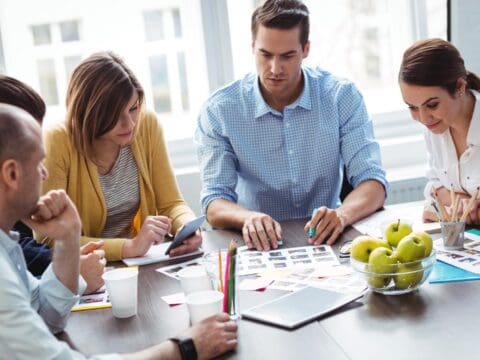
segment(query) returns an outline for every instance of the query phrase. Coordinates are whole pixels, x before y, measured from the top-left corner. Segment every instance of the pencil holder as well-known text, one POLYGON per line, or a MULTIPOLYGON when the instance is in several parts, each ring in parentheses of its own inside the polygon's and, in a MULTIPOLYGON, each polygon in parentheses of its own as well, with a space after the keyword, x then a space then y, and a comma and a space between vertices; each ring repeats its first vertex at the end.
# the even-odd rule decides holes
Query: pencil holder
POLYGON ((234 320, 238 319, 240 314, 238 305, 237 278, 237 254, 228 256, 229 250, 227 249, 222 249, 209 252, 204 255, 202 261, 211 280, 213 289, 221 292, 225 294, 224 301, 224 312, 228 313, 233 321, 234 320), (219 273, 220 267, 221 269, 221 273, 219 273))
POLYGON ((464 241, 465 221, 455 221, 453 222, 441 222, 441 230, 443 241, 444 248, 448 250, 461 249, 464 245, 464 241))

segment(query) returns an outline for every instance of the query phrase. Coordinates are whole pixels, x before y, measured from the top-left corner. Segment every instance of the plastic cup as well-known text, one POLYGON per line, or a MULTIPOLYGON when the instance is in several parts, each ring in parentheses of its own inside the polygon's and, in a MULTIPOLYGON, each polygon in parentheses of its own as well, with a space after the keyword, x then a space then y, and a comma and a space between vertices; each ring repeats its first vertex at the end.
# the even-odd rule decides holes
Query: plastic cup
POLYGON ((208 290, 212 290, 212 285, 209 277, 204 267, 197 265, 189 266, 184 268, 178 272, 178 276, 180 280, 181 286, 185 295, 195 292, 208 290))
POLYGON ((197 323, 211 316, 222 312, 222 306, 224 294, 221 292, 213 290, 208 290, 206 291, 200 291, 189 294, 186 298, 186 301, 190 316, 190 320, 192 325, 197 323))
POLYGON ((138 273, 138 268, 122 268, 105 272, 102 276, 106 286, 112 305, 112 312, 115 317, 120 318, 127 318, 136 315, 137 311, 137 295, 138 273))
POLYGON ((452 250, 455 249, 462 249, 464 245, 464 241, 465 221, 457 221, 455 222, 441 222, 441 230, 443 241, 444 248, 452 250))

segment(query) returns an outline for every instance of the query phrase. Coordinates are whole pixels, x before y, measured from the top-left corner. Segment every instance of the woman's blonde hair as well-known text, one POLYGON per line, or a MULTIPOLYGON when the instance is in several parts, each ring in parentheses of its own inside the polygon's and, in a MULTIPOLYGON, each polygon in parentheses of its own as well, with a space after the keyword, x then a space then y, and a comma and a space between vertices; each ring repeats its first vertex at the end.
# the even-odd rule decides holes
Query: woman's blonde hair
POLYGON ((90 160, 94 161, 93 141, 113 129, 134 92, 137 92, 139 99, 139 108, 143 107, 144 91, 136 77, 119 56, 111 52, 101 52, 93 54, 79 64, 73 71, 67 91, 66 104, 67 108, 66 125, 74 147, 77 151, 90 160))

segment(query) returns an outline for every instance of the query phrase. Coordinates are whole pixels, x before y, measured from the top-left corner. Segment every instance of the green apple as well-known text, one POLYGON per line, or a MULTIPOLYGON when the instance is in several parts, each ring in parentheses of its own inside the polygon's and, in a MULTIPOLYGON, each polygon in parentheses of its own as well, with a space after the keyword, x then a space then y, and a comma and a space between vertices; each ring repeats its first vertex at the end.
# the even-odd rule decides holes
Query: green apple
POLYGON ((396 288, 401 289, 407 289, 413 287, 419 283, 420 283, 423 277, 423 266, 419 263, 417 264, 413 264, 409 265, 405 264, 398 264, 397 273, 394 277, 394 281, 396 288))
POLYGON ((427 233, 423 231, 416 231, 418 232, 414 232, 410 235, 413 235, 421 239, 423 242, 425 246, 425 257, 426 257, 430 256, 433 246, 433 241, 430 235, 427 233))
POLYGON ((371 288, 377 289, 381 289, 387 287, 393 278, 390 276, 381 275, 377 276, 371 275, 367 277, 367 282, 371 288))
POLYGON ((368 271, 379 275, 370 275, 367 280, 370 286, 376 288, 382 288, 387 286, 390 282, 392 278, 390 274, 395 273, 396 271, 398 261, 395 253, 391 249, 383 247, 378 247, 372 251, 369 257, 368 265, 367 267, 368 271))
POLYGON ((388 225, 386 229, 385 228, 384 238, 392 247, 396 247, 401 239, 408 235, 413 231, 411 225, 399 219, 398 220, 388 225))
POLYGON ((388 243, 380 239, 365 235, 361 235, 354 239, 352 243, 351 250, 351 255, 353 259, 363 262, 367 263, 370 255, 373 250, 379 247, 391 248, 388 243))
POLYGON ((414 235, 408 235, 401 240, 398 244, 397 249, 396 247, 397 259, 402 263, 406 263, 415 261, 420 260, 424 258, 426 253, 426 248, 423 241, 418 237, 414 235))
POLYGON ((378 247, 371 252, 368 263, 368 270, 373 273, 382 274, 394 273, 396 270, 396 266, 398 262, 396 254, 393 250, 383 247, 378 247))

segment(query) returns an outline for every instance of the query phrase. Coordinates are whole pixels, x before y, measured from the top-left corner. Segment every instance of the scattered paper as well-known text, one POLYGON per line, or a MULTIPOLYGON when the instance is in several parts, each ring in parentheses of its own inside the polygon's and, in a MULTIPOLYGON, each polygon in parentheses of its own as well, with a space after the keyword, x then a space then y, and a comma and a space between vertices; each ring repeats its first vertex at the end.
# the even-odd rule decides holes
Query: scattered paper
POLYGON ((94 293, 87 295, 82 295, 79 300, 77 304, 71 309, 72 312, 79 311, 98 309, 109 308, 112 306, 105 285, 98 290, 94 293))
POLYGON ((448 250, 444 248, 442 238, 434 240, 434 246, 437 253, 437 259, 444 262, 462 269, 475 273, 480 274, 480 236, 474 234, 467 231, 465 233, 464 248, 456 250, 448 250))
POLYGON ((174 306, 186 303, 186 297, 184 293, 183 292, 179 292, 174 294, 168 295, 161 297, 162 300, 166 302, 169 306, 174 306))
POLYGON ((254 251, 250 250, 239 253, 238 265, 237 270, 239 276, 263 273, 276 270, 312 267, 339 265, 339 262, 331 247, 327 245, 321 245, 317 246, 306 246, 282 249, 277 249, 269 251, 254 251))
POLYGON ((178 273, 180 270, 186 267, 196 265, 203 266, 201 259, 197 258, 198 259, 195 259, 173 265, 161 267, 157 269, 155 270, 169 277, 179 280, 178 273))
POLYGON ((203 254, 203 250, 201 248, 194 252, 189 253, 173 257, 165 254, 166 251, 170 244, 169 242, 165 242, 157 245, 152 245, 148 251, 145 255, 141 257, 132 258, 128 258, 121 260, 128 266, 138 266, 167 261, 181 259, 186 257, 190 257, 199 255, 203 254))
POLYGON ((257 291, 262 291, 266 289, 272 282, 274 280, 261 277, 260 278, 248 279, 246 279, 242 280, 238 286, 239 291, 240 290, 257 291))
POLYGON ((361 233, 376 237, 383 238, 383 229, 385 225, 398 219, 404 219, 412 221, 412 227, 414 231, 425 231, 428 233, 438 233, 442 230, 439 222, 431 223, 423 223, 422 219, 423 209, 423 201, 413 206, 392 206, 377 212, 353 224, 353 227, 361 233))
POLYGON ((351 267, 342 265, 338 265, 340 266, 328 266, 330 267, 323 266, 315 269, 314 273, 311 275, 318 278, 323 278, 337 276, 351 275, 354 271, 351 267))

